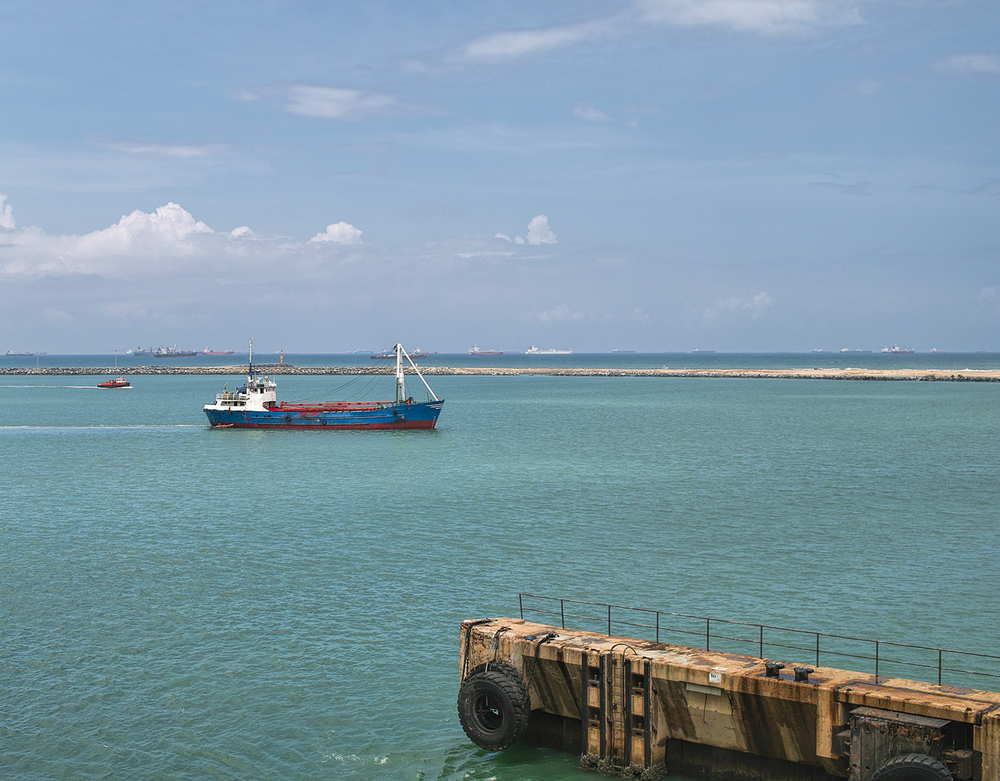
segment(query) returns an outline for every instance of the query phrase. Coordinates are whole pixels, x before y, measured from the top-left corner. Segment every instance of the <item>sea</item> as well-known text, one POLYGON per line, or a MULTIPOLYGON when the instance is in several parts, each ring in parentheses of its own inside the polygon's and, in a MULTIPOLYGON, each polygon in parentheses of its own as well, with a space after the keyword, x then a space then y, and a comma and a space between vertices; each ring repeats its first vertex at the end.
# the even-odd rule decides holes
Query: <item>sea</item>
MULTIPOLYGON (((459 628, 463 618, 518 617, 521 592, 998 655, 996 565, 1000 546, 1000 383, 764 379, 513 376, 439 376, 429 381, 446 403, 435 431, 273 432, 209 429, 201 406, 242 379, 235 375, 132 376, 129 390, 97 390, 101 376, 0 375, 0 524, 0 777, 15 779, 281 779, 573 781, 599 778, 569 754, 525 744, 492 754, 469 743, 457 719, 459 628)), ((895 368, 1000 368, 999 354, 626 354, 555 356, 428 356, 423 365, 780 368, 843 366, 895 368)), ((291 401, 372 393, 376 377, 278 376, 278 397, 291 401)), ((147 356, 41 356, 0 358, 0 365, 120 367, 152 362, 147 356)), ((366 365, 369 355, 280 355, 292 365, 366 365)), ((238 357, 175 359, 177 365, 237 364, 238 357)))

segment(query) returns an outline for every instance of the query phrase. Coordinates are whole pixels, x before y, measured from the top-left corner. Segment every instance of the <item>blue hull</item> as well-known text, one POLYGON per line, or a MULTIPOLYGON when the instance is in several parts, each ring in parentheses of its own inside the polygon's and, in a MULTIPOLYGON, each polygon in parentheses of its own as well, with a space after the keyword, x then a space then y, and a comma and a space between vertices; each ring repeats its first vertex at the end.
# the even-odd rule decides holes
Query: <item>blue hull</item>
POLYGON ((261 411, 205 409, 206 414, 212 427, 255 428, 260 429, 305 429, 320 430, 343 429, 383 429, 387 430, 428 429, 434 428, 441 410, 444 399, 430 402, 389 404, 379 409, 347 410, 337 409, 325 410, 313 408, 300 410, 280 407, 261 411))

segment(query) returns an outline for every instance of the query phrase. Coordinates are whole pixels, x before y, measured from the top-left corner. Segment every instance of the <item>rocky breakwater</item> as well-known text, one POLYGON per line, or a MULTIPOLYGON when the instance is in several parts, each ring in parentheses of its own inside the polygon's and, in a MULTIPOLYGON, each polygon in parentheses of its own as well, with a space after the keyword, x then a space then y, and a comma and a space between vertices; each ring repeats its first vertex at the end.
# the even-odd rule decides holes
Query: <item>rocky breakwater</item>
MULTIPOLYGON (((572 377, 662 377, 688 378, 791 379, 810 379, 876 381, 1000 382, 1000 370, 938 370, 834 368, 792 369, 700 369, 678 368, 624 369, 590 368, 506 368, 429 366, 420 369, 426 376, 503 376, 536 375, 572 377)), ((0 375, 41 376, 92 376, 118 374, 130 376, 153 375, 245 375, 248 369, 245 365, 199 367, 162 365, 130 367, 0 367, 0 375)), ((282 375, 392 375, 395 367, 354 366, 302 367, 282 363, 255 365, 259 373, 277 376, 282 375)), ((412 368, 407 367, 407 373, 413 374, 412 368)))
MULTIPOLYGON (((86 367, 0 367, 0 375, 35 376, 79 376, 122 375, 134 376, 145 375, 246 375, 247 365, 199 367, 158 365, 151 366, 113 367, 90 366, 86 367)), ((272 374, 272 366, 257 367, 259 371, 272 374)), ((273 367, 282 367, 279 363, 273 367)), ((273 373, 282 373, 276 369, 273 373)))
POLYGON ((453 368, 435 367, 420 370, 426 374, 477 375, 533 375, 601 377, 664 377, 689 378, 792 379, 813 379, 879 381, 951 381, 1000 382, 1000 370, 919 370, 897 369, 886 370, 851 368, 811 369, 716 369, 664 368, 640 369, 565 368, 505 368, 501 369, 480 367, 470 368, 453 368))

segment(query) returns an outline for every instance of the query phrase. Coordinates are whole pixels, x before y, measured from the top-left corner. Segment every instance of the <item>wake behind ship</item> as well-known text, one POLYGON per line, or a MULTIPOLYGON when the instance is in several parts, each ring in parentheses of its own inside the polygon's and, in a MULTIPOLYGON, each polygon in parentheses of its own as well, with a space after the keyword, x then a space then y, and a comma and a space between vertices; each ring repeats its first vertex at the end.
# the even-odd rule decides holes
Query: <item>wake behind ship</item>
POLYGON ((260 376, 253 368, 251 339, 249 370, 246 383, 234 392, 224 391, 216 395, 215 403, 204 405, 204 410, 212 427, 229 428, 267 428, 278 429, 301 428, 318 430, 345 429, 433 429, 445 401, 436 396, 411 359, 398 343, 393 349, 396 359, 396 392, 394 401, 337 401, 306 403, 277 402, 276 383, 265 376, 260 376), (416 402, 406 395, 402 361, 405 357, 428 390, 428 402, 416 402))

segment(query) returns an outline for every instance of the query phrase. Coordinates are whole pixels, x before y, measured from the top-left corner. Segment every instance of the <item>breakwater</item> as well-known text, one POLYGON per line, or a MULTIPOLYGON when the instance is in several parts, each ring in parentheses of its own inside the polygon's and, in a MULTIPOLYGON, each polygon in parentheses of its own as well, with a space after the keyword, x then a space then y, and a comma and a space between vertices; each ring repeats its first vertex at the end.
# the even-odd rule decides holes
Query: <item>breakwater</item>
MULTIPOLYGON (((965 369, 960 371, 944 369, 801 368, 794 369, 642 368, 471 367, 428 366, 419 368, 426 376, 505 376, 532 375, 582 377, 639 377, 792 379, 887 381, 1000 382, 1000 369, 965 369)), ((246 365, 212 366, 177 366, 155 365, 130 367, 0 367, 0 376, 93 376, 115 374, 140 375, 241 375, 247 373, 246 365)), ((261 364, 256 367, 258 372, 273 375, 392 375, 396 369, 390 366, 350 366, 300 367, 287 364, 261 364)))

